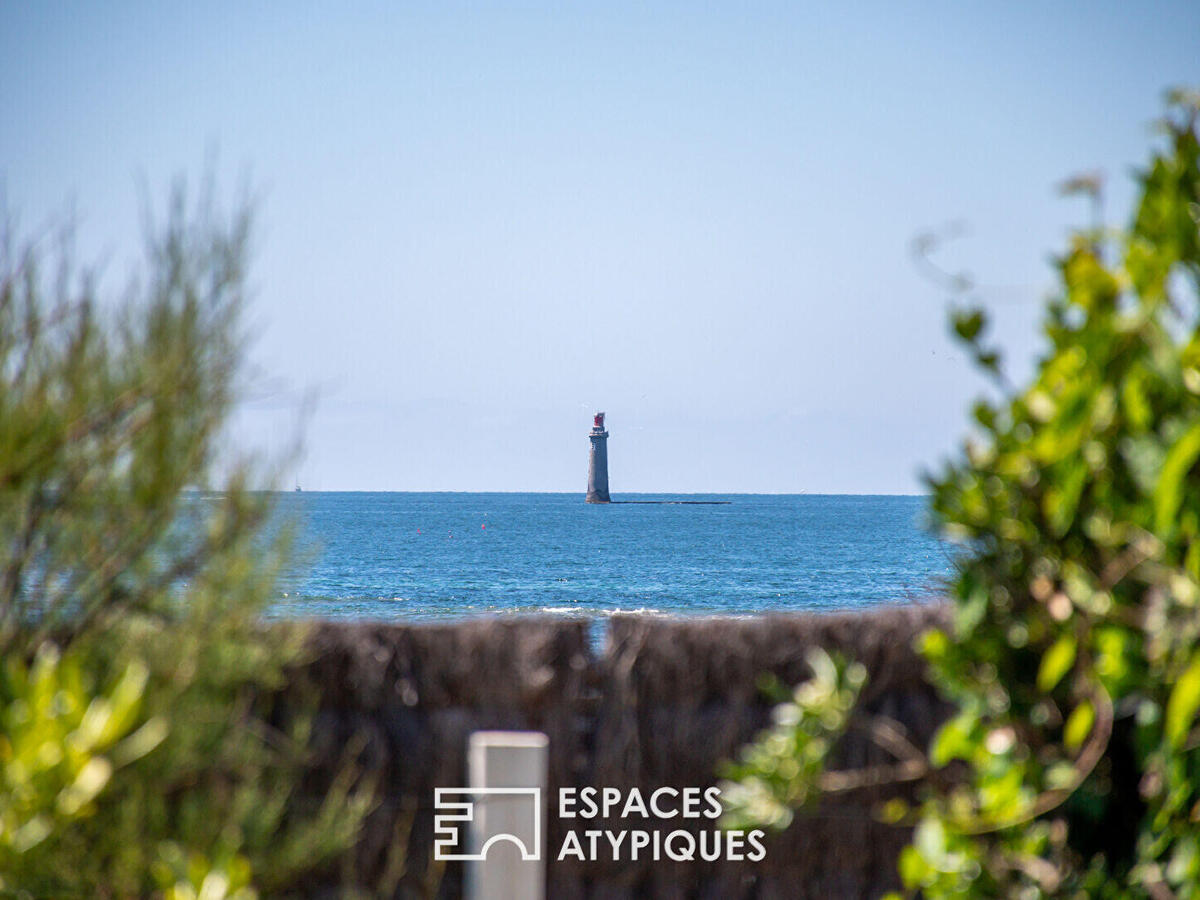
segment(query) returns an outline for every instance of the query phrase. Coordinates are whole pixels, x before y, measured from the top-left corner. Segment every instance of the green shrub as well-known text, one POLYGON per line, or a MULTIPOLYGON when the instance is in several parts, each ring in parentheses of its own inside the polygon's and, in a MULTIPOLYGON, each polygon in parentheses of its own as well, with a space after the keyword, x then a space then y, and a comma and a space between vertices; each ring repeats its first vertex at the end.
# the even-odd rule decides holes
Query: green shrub
POLYGON ((1120 234, 1080 233, 1057 264, 1062 287, 1045 312, 1047 348, 1026 388, 1010 388, 999 374, 998 353, 985 344, 986 318, 978 309, 957 313, 953 327, 980 367, 996 376, 1002 399, 976 404, 972 434, 962 456, 930 480, 933 515, 945 533, 965 545, 953 591, 954 627, 925 635, 922 648, 933 680, 956 706, 956 713, 938 733, 923 764, 932 786, 918 808, 889 804, 885 816, 916 828, 899 864, 907 891, 925 896, 1200 896, 1200 475, 1200 169, 1196 97, 1174 91, 1163 147, 1139 176, 1141 195, 1131 227, 1120 234))
POLYGON ((95 277, 74 263, 67 242, 48 250, 45 239, 21 245, 10 227, 0 245, 0 649, 8 675, 0 684, 0 753, 6 796, 0 809, 0 885, 19 894, 90 896, 229 895, 285 891, 351 841, 364 814, 364 802, 342 782, 314 809, 295 790, 303 767, 308 724, 302 711, 276 722, 268 703, 303 644, 299 627, 264 627, 261 617, 288 549, 287 532, 270 524, 270 494, 249 488, 269 483, 268 471, 229 457, 223 438, 242 380, 242 310, 251 217, 244 211, 222 218, 208 196, 190 209, 182 188, 175 190, 165 222, 149 229, 144 268, 117 299, 100 294, 95 277), (86 792, 85 802, 63 805, 71 790, 86 792), (94 721, 106 709, 108 725, 98 738, 94 721))
POLYGON ((109 783, 116 768, 141 758, 162 742, 167 726, 162 717, 150 717, 135 732, 148 674, 144 664, 130 663, 113 686, 99 691, 88 685, 85 672, 76 658, 62 659, 51 645, 43 645, 31 667, 19 658, 8 658, 2 674, 0 717, 0 890, 20 889, 40 894, 55 888, 55 881, 44 874, 54 863, 43 854, 70 825, 95 813, 95 801, 109 783))

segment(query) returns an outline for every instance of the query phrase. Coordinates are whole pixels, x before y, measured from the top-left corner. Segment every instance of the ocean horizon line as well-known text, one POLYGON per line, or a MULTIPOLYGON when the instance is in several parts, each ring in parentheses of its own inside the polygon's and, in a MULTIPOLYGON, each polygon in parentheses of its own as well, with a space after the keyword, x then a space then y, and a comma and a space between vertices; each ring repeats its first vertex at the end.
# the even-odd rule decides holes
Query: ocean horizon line
MULTIPOLYGON (((751 497, 895 497, 925 498, 930 495, 926 492, 877 492, 763 491, 622 491, 612 493, 612 497, 691 497, 706 496, 751 497)), ((400 489, 309 489, 301 486, 300 490, 284 488, 264 490, 263 493, 352 494, 465 495, 493 495, 584 496, 587 491, 509 490, 458 490, 436 489, 424 490, 400 489)), ((191 489, 206 493, 220 493, 220 490, 200 489, 191 489)))

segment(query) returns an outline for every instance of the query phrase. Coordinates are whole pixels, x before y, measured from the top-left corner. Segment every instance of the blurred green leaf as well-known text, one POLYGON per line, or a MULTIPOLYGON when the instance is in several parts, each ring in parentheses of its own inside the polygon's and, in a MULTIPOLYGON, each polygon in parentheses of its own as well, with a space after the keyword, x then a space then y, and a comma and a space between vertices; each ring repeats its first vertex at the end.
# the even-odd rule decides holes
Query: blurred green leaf
POLYGON ((1187 430, 1171 447, 1166 455, 1154 494, 1155 514, 1155 530, 1161 534, 1169 534, 1174 530, 1175 522, 1182 500, 1186 476, 1200 456, 1200 421, 1187 430))
POLYGON ((1071 668, 1074 663, 1076 655, 1076 640, 1073 635, 1064 634, 1043 654, 1038 670, 1036 683, 1039 690, 1045 692, 1051 691, 1071 668))
POLYGON ((1073 751, 1078 749, 1083 743, 1091 732, 1095 719, 1095 709, 1090 701, 1084 700, 1072 712, 1065 723, 1063 735, 1064 746, 1073 751))
POLYGON ((1184 741, 1193 725, 1197 711, 1200 707, 1200 653, 1198 653, 1177 680, 1170 692, 1165 711, 1165 734, 1172 746, 1179 746, 1184 741))
POLYGON ((986 323, 985 315, 981 309, 976 309, 957 311, 952 316, 953 327, 956 334, 965 342, 974 342, 981 333, 986 323))

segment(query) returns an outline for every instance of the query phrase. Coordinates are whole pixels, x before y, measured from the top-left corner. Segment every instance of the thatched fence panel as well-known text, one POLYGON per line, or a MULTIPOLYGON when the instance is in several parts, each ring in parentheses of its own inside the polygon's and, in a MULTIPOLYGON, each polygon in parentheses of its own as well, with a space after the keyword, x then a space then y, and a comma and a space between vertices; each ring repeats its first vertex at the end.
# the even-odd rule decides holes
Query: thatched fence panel
MULTIPOLYGON (((690 898, 853 897, 877 895, 896 885, 895 857, 909 835, 875 821, 873 810, 888 794, 884 789, 864 790, 825 802, 767 841, 767 857, 760 862, 584 862, 554 858, 568 829, 605 828, 605 822, 560 821, 555 814, 559 788, 592 786, 651 791, 659 787, 706 787, 716 783, 718 766, 768 723, 772 701, 760 687, 766 674, 789 686, 809 677, 804 654, 814 644, 862 661, 870 674, 862 705, 902 722, 916 743, 926 743, 946 711, 922 676, 922 666, 911 645, 919 631, 945 623, 945 611, 939 607, 912 606, 857 613, 693 620, 621 616, 611 619, 607 645, 598 653, 590 644, 588 622, 531 618, 480 620, 433 626, 321 623, 311 635, 309 659, 296 671, 292 691, 318 697, 314 764, 307 790, 319 795, 349 750, 357 752, 364 773, 375 780, 379 802, 353 851, 329 877, 330 884, 348 875, 374 897, 459 896, 461 869, 432 861, 433 788, 466 785, 466 739, 473 730, 538 730, 550 736, 547 896, 554 898, 690 898)), ((851 734, 839 746, 840 762, 856 766, 887 762, 886 757, 865 739, 851 734)), ((671 828, 712 829, 709 819, 669 822, 671 828)))

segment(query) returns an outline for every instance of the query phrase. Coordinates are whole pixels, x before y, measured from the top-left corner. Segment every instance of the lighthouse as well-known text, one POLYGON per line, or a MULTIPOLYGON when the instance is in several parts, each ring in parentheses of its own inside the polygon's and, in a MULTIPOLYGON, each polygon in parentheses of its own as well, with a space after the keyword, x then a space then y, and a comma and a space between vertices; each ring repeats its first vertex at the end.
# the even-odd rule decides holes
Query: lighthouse
POLYGON ((591 444, 589 458, 588 486, 586 498, 587 503, 610 503, 607 458, 607 440, 609 435, 604 426, 604 411, 594 414, 593 426, 589 436, 591 444))

